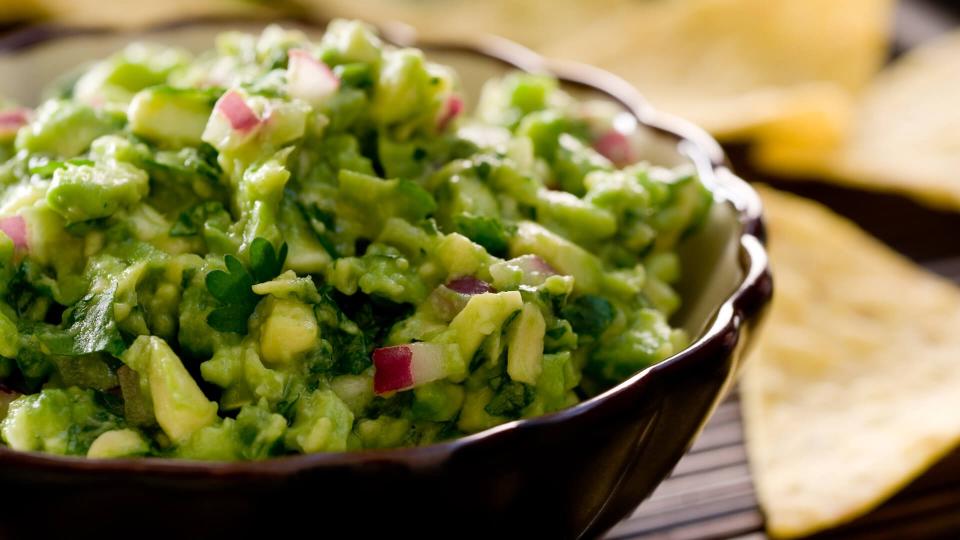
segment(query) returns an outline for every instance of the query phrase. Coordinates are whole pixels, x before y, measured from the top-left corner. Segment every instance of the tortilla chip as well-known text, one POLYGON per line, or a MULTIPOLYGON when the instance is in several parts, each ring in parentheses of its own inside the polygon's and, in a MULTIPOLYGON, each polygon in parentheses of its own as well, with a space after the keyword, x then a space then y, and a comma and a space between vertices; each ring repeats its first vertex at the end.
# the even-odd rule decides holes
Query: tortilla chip
POLYGON ((760 190, 767 211, 771 255, 777 286, 770 318, 745 369, 741 385, 748 451, 758 493, 772 536, 799 537, 852 519, 879 505, 953 448, 960 438, 960 290, 948 281, 924 271, 864 233, 853 224, 814 203, 767 188, 760 190))
POLYGON ((44 15, 44 11, 37 5, 35 0, 0 0, 0 23, 7 24, 35 19, 44 15))
POLYGON ((960 94, 960 31, 912 51, 878 76, 865 94, 855 114, 849 137, 838 146, 811 145, 796 141, 769 139, 755 150, 754 158, 760 168, 782 175, 805 177, 824 177, 854 187, 905 194, 927 204, 953 210, 960 209, 960 110, 955 101, 960 94))
POLYGON ((246 15, 276 16, 282 11, 272 8, 268 2, 258 3, 241 0, 168 0, 154 1, 130 0, 0 0, 0 21, 24 19, 50 19, 62 24, 85 26, 113 26, 123 28, 134 28, 193 18, 246 15))
POLYGON ((843 111, 851 106, 851 94, 861 90, 885 60, 893 2, 889 0, 662 0, 555 0, 548 2, 509 0, 424 2, 416 0, 312 0, 326 14, 408 22, 426 36, 460 38, 485 33, 501 34, 551 57, 571 59, 609 69, 635 84, 653 104, 696 123, 723 139, 763 137, 768 130, 809 134, 818 142, 834 143, 844 134, 843 111))

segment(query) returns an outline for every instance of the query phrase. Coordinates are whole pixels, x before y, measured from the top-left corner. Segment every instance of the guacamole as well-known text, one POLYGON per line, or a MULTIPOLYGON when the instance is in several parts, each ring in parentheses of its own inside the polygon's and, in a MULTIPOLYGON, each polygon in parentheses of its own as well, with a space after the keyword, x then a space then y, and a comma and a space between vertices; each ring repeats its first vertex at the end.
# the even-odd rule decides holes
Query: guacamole
POLYGON ((550 76, 515 73, 488 82, 469 116, 453 70, 428 61, 420 50, 387 46, 363 23, 336 20, 317 43, 298 32, 270 26, 260 35, 222 34, 213 50, 197 55, 175 48, 136 43, 59 84, 36 110, 0 104, 0 435, 12 449, 101 458, 147 456, 216 460, 258 459, 291 454, 424 445, 562 409, 680 351, 689 338, 668 321, 681 302, 673 286, 681 272, 676 246, 708 213, 713 197, 689 168, 670 169, 633 161, 638 141, 614 128, 612 107, 574 100, 550 76))

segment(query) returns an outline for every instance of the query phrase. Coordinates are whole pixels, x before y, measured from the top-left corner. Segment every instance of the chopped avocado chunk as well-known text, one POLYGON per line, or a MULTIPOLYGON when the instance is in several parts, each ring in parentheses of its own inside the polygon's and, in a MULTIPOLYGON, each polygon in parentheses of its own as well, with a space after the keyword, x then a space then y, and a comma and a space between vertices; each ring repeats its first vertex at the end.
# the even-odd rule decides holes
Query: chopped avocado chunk
POLYGON ((302 394, 296 404, 294 420, 285 437, 285 443, 288 448, 303 452, 342 451, 346 449, 348 435, 350 434, 354 416, 347 405, 333 392, 328 390, 320 390, 305 394, 302 394))
POLYGON ((184 67, 190 59, 190 55, 182 50, 141 43, 133 43, 113 56, 97 63, 77 80, 73 90, 73 95, 76 100, 89 105, 110 105, 114 103, 124 104, 128 103, 133 93, 148 87, 163 84, 175 69, 184 67))
POLYGON ((140 91, 132 99, 127 114, 130 128, 133 133, 144 138, 170 145, 184 144, 189 145, 199 144, 215 101, 209 92, 190 89, 180 89, 160 86, 140 91))
POLYGON ((139 433, 131 429, 125 428, 105 432, 98 436, 93 442, 87 452, 86 456, 92 458, 111 458, 130 457, 146 455, 150 449, 148 444, 139 433))
POLYGON ((261 329, 260 342, 262 359, 269 364, 285 364, 315 348, 318 344, 319 331, 312 306, 295 300, 266 298, 265 320, 261 329))
POLYGON ((523 307, 519 316, 513 323, 508 333, 507 339, 508 343, 507 372, 513 381, 535 385, 542 371, 543 347, 545 328, 545 321, 538 307, 531 303, 526 303, 523 307))
POLYGON ((4 441, 14 450, 39 451, 65 455, 85 455, 90 447, 101 434, 124 426, 123 417, 118 413, 116 401, 106 395, 93 390, 70 387, 65 389, 45 389, 35 394, 21 396, 9 404, 8 413, 0 425, 4 441))
POLYGON ((71 165, 55 171, 51 185, 47 193, 47 203, 69 223, 91 220, 111 216, 121 208, 135 204, 150 191, 147 173, 131 165, 120 161, 107 164, 89 165, 71 165))
POLYGON ((44 103, 37 111, 32 122, 18 132, 15 143, 16 149, 36 153, 52 155, 61 158, 72 158, 84 152, 95 139, 118 128, 120 124, 105 113, 99 112, 90 107, 73 101, 63 100, 51 100, 44 103))
POLYGON ((124 354, 122 358, 125 364, 137 372, 139 376, 147 378, 153 408, 157 422, 166 434, 174 441, 184 441, 199 429, 213 424, 217 418, 217 405, 208 400, 178 357, 162 339, 151 336, 140 336, 124 354))
POLYGON ((414 390, 414 400, 411 411, 415 418, 425 420, 437 422, 444 422, 453 419, 459 411, 464 400, 464 391, 461 386, 444 381, 437 381, 426 385, 418 387, 414 390))
POLYGON ((466 433, 480 431, 494 426, 503 422, 503 418, 494 415, 488 412, 487 408, 494 396, 494 390, 487 386, 474 390, 467 390, 465 394, 464 404, 459 416, 457 424, 458 429, 466 433))
POLYGON ((587 250, 538 224, 530 221, 524 221, 519 224, 516 236, 511 240, 510 253, 515 257, 530 253, 540 256, 551 266, 557 269, 560 273, 573 276, 575 290, 585 293, 595 294, 602 289, 605 277, 601 260, 587 250))
POLYGON ((449 328, 453 333, 455 341, 459 346, 462 358, 469 359, 473 357, 483 340, 488 336, 500 330, 503 323, 509 316, 522 308, 522 301, 520 293, 515 291, 500 293, 485 293, 472 296, 465 306, 450 323, 449 328))

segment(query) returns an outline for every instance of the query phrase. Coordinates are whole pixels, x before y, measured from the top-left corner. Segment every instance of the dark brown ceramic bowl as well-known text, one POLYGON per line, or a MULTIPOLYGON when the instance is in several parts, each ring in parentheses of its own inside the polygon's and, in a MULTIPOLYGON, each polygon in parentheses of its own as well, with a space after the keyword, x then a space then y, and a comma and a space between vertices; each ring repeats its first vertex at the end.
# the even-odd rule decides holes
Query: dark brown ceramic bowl
MULTIPOLYGON (((649 108, 628 84, 608 73, 588 67, 546 60, 516 45, 499 39, 452 45, 419 43, 403 28, 387 28, 384 34, 394 42, 422 46, 430 57, 458 68, 468 99, 475 96, 482 81, 511 69, 553 72, 571 92, 620 103, 647 141, 648 159, 657 163, 693 162, 718 199, 706 228, 686 242, 682 250, 686 273, 680 289, 686 303, 675 321, 698 337, 687 350, 570 409, 537 418, 512 422, 465 438, 421 448, 296 456, 251 463, 208 463, 155 459, 97 461, 0 450, 0 481, 5 494, 0 505, 0 536, 48 535, 152 537, 176 535, 193 538, 287 534, 301 530, 312 536, 512 537, 563 538, 599 536, 635 508, 672 469, 733 382, 747 344, 771 296, 772 288, 764 247, 759 197, 728 169, 719 146, 701 130, 649 108)), ((136 36, 114 32, 35 28, 0 39, 0 92, 28 102, 38 100, 39 88, 58 74, 118 48, 135 38, 194 47, 207 47, 213 34, 229 27, 249 29, 255 22, 207 22, 166 26, 136 36)))

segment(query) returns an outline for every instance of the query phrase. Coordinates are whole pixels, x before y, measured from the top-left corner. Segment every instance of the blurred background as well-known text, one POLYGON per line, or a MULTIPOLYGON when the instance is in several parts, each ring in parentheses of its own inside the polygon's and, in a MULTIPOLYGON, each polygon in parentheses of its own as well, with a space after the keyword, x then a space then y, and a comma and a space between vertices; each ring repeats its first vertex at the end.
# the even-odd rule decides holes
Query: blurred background
MULTIPOLYGON (((230 17, 324 21, 334 17, 356 17, 376 23, 404 21, 425 37, 462 39, 490 33, 507 37, 546 55, 588 63, 611 70, 635 85, 655 106, 688 119, 705 128, 723 143, 739 172, 751 179, 777 183, 783 179, 824 180, 838 193, 822 194, 818 183, 790 183, 789 189, 825 201, 915 260, 929 260, 960 249, 960 242, 887 225, 890 212, 905 212, 905 218, 928 230, 943 231, 960 199, 960 186, 946 198, 957 199, 949 204, 937 200, 943 179, 872 179, 874 172, 827 163, 824 157, 857 131, 857 107, 869 94, 870 84, 882 69, 908 51, 950 33, 960 20, 960 3, 947 0, 803 0, 482 0, 167 0, 159 3, 136 0, 0 0, 0 33, 9 45, 26 38, 21 31, 27 26, 112 27, 134 29, 198 18, 230 17), (859 187, 871 203, 850 202, 838 185, 859 187), (926 202, 918 209, 902 198, 926 202), (884 195, 892 192, 902 196, 893 201, 884 195)), ((945 88, 935 105, 949 104, 950 92, 945 88)), ((957 162, 939 163, 948 172, 957 162)), ((956 127, 939 124, 938 133, 956 127)), ((948 107, 945 116, 952 119, 954 107, 948 107)))
MULTIPOLYGON (((960 114, 954 99, 960 94, 960 2, 908 0, 331 0, 164 0, 0 0, 0 49, 32 39, 28 26, 141 28, 193 18, 228 17, 322 21, 335 17, 361 18, 376 23, 403 21, 426 37, 464 39, 484 33, 503 35, 548 56, 586 62, 613 71, 635 85, 655 106, 695 122, 721 140, 738 174, 821 202, 927 269, 955 281, 960 280, 960 114)), ((610 538, 669 538, 766 537, 764 512, 757 499, 742 423, 739 396, 728 398, 671 478, 627 520, 610 532, 610 538)), ((951 454, 869 514, 821 533, 820 537, 867 538, 960 537, 960 456, 951 454)))

